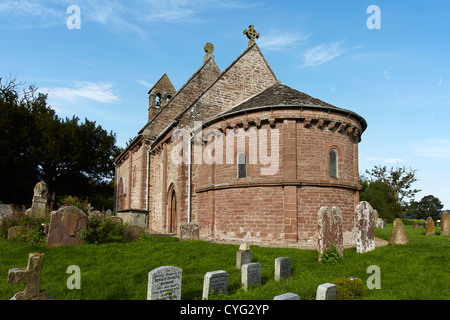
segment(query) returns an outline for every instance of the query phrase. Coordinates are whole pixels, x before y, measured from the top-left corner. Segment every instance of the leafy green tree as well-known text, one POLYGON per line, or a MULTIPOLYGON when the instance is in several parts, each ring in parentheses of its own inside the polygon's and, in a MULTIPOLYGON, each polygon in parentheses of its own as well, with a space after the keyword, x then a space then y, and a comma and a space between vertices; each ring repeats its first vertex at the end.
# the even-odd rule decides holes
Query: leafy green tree
POLYGON ((82 198, 108 197, 113 197, 113 187, 110 181, 114 174, 113 160, 119 149, 115 146, 116 138, 114 132, 108 132, 94 122, 87 119, 82 122, 76 117, 61 119, 47 104, 47 95, 38 93, 34 85, 20 91, 22 84, 10 77, 9 79, 0 78, 0 182, 0 194, 3 202, 30 204, 32 198, 34 185, 39 181, 43 180, 48 184, 51 195, 73 195, 82 198))
POLYGON ((413 215, 420 219, 426 219, 431 216, 434 220, 438 219, 440 211, 442 210, 443 206, 439 199, 431 195, 427 195, 422 198, 419 202, 415 202, 415 201, 411 203, 411 211, 413 215))

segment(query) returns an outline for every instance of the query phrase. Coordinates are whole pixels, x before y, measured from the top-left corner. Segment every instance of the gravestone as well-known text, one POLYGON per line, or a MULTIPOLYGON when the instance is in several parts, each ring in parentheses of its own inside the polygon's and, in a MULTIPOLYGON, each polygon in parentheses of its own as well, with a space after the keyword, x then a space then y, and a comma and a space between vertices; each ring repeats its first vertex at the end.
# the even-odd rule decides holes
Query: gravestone
POLYGON ((397 218, 394 222, 389 240, 389 244, 405 244, 409 242, 409 239, 407 235, 401 219, 397 218))
POLYGON ((336 300, 337 292, 337 286, 333 284, 329 283, 325 283, 318 286, 316 294, 316 300, 336 300))
POLYGON ((374 221, 373 209, 369 202, 365 201, 361 201, 355 208, 356 218, 356 252, 361 253, 369 252, 375 250, 375 246, 374 221))
POLYGON ((284 294, 275 296, 273 300, 300 300, 300 299, 299 295, 292 293, 286 293, 284 294))
POLYGON ((243 287, 243 288, 246 292, 250 286, 255 285, 261 285, 261 265, 258 263, 249 263, 242 265, 241 272, 241 280, 243 287))
POLYGON ((163 266, 153 270, 149 272, 148 277, 148 283, 147 300, 181 300, 182 273, 182 269, 176 267, 170 266, 163 266))
POLYGON ((47 246, 50 247, 60 245, 77 245, 82 243, 82 240, 77 235, 81 230, 82 228, 86 227, 87 219, 87 215, 79 208, 72 206, 67 206, 51 214, 50 222, 47 241, 47 246))
POLYGON ((287 257, 280 257, 275 259, 275 266, 274 279, 275 281, 279 281, 281 279, 286 279, 290 278, 291 274, 291 258, 287 257))
POLYGON ((434 221, 431 216, 427 218, 425 226, 425 235, 430 236, 435 235, 435 225, 434 221))
POLYGON ((48 193, 48 187, 47 185, 43 180, 35 185, 34 191, 34 195, 32 200, 32 204, 30 212, 36 215, 42 215, 45 213, 47 201, 48 193))
POLYGON ((7 239, 10 240, 19 238, 22 233, 26 230, 26 226, 13 226, 15 227, 10 227, 8 230, 7 239))
POLYGON ((415 223, 413 227, 413 229, 419 229, 421 225, 420 223, 415 223))
POLYGON ((446 211, 445 211, 442 216, 441 219, 441 233, 439 234, 446 236, 450 235, 450 216, 448 212, 446 211))
POLYGON ((109 209, 107 209, 105 213, 105 217, 109 217, 112 216, 112 211, 109 209))
POLYGON ((236 268, 241 268, 244 264, 253 262, 252 261, 252 252, 250 249, 249 245, 246 243, 242 243, 240 246, 239 250, 236 255, 236 268))
POLYGON ((341 256, 343 256, 343 233, 342 214, 342 210, 338 207, 334 206, 330 209, 327 205, 320 208, 318 215, 318 260, 321 261, 321 256, 325 251, 329 249, 334 245, 341 256))
POLYGON ((45 290, 40 290, 41 283, 40 274, 43 268, 44 258, 44 253, 30 253, 28 257, 28 264, 26 268, 17 268, 9 269, 8 276, 8 283, 25 283, 24 291, 18 292, 9 300, 54 300, 54 298, 46 294, 45 290))
POLYGON ((202 299, 204 300, 208 300, 209 296, 212 292, 216 293, 220 292, 227 295, 228 281, 228 273, 222 270, 218 270, 220 271, 207 272, 204 278, 203 290, 202 299))
POLYGON ((198 240, 199 238, 199 224, 194 222, 189 223, 185 222, 180 224, 180 236, 179 241, 198 240))
POLYGON ((378 228, 384 228, 384 226, 385 224, 383 219, 379 218, 376 221, 375 219, 376 224, 375 222, 375 227, 378 228))
POLYGON ((10 205, 4 204, 0 204, 0 221, 3 218, 7 217, 13 214, 13 210, 10 205))
POLYGON ((123 231, 123 241, 133 241, 138 240, 140 236, 144 233, 144 228, 140 226, 134 225, 130 225, 132 226, 126 226, 123 231))

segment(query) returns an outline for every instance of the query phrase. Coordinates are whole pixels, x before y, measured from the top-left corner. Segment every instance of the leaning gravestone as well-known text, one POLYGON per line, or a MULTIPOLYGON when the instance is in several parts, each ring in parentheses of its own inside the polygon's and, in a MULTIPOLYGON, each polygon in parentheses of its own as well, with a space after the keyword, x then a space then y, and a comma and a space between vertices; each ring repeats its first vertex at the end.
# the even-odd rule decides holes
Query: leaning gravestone
POLYGON ((362 201, 355 207, 356 219, 356 251, 359 253, 363 253, 375 250, 374 218, 372 205, 366 201, 362 201))
POLYGON ((48 187, 47 185, 43 180, 35 185, 34 191, 34 195, 32 201, 32 206, 30 212, 36 215, 42 215, 45 213, 47 201, 48 193, 48 187))
POLYGON ((13 210, 10 205, 4 204, 0 204, 0 221, 3 218, 10 216, 13 212, 13 210))
POLYGON ((342 210, 338 207, 334 206, 330 209, 327 205, 320 208, 318 215, 318 260, 321 261, 321 256, 325 251, 329 249, 334 245, 341 256, 343 256, 343 233, 342 214, 342 210))
POLYGON ((441 219, 441 233, 439 234, 446 236, 450 235, 450 216, 448 212, 446 211, 445 211, 442 216, 441 219))
POLYGON ((28 259, 28 264, 26 268, 17 268, 9 269, 8 276, 8 283, 25 283, 25 287, 24 291, 18 292, 9 300, 54 300, 54 297, 47 295, 45 291, 40 289, 41 283, 40 274, 43 268, 44 258, 44 253, 30 253, 28 259))
POLYGON ((425 235, 430 236, 435 234, 435 225, 434 221, 431 216, 427 218, 425 228, 425 235))
POLYGON ((202 299, 204 300, 208 300, 211 293, 217 293, 219 292, 225 294, 227 293, 228 283, 228 273, 222 270, 218 270, 220 271, 207 272, 204 278, 203 290, 202 299))
POLYGON ((82 243, 82 240, 76 234, 81 231, 82 228, 86 227, 87 219, 87 215, 77 207, 69 206, 60 209, 57 211, 52 213, 51 215, 49 228, 47 242, 47 246, 50 247, 60 245, 77 245, 82 243))
POLYGON ((249 245, 246 243, 242 243, 239 248, 239 250, 236 255, 236 268, 241 268, 244 264, 253 262, 252 261, 252 252, 250 249, 249 245))
POLYGON ((170 266, 163 266, 153 270, 149 272, 148 277, 148 283, 147 300, 181 300, 182 273, 182 269, 176 267, 170 266))
POLYGON ((242 265, 241 272, 241 280, 243 287, 243 288, 246 292, 250 286, 255 285, 261 285, 261 265, 258 263, 249 263, 242 265))
POLYGON ((288 279, 291 275, 291 258, 287 257, 280 257, 275 259, 275 266, 274 279, 275 281, 279 281, 281 279, 288 279))
POLYGON ((316 294, 316 300, 336 300, 337 292, 337 286, 333 284, 329 283, 325 283, 318 286, 316 294))
POLYGON ((300 299, 299 295, 292 293, 288 292, 290 293, 287 293, 275 296, 273 300, 300 300, 300 299))
POLYGON ((398 218, 394 221, 389 241, 389 244, 405 244, 409 242, 409 239, 407 235, 401 219, 398 218))

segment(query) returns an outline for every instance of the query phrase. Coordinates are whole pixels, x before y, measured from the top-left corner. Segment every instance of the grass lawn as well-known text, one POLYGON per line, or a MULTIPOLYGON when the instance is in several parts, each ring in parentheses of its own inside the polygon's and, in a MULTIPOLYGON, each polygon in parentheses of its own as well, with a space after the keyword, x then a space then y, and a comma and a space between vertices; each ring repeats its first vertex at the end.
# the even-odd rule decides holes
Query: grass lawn
MULTIPOLYGON (((449 270, 450 254, 450 237, 439 236, 440 230, 436 228, 436 236, 424 236, 424 228, 414 229, 409 225, 405 225, 410 241, 407 245, 389 245, 364 254, 357 254, 354 248, 345 250, 342 262, 335 264, 317 264, 317 251, 251 246, 253 253, 253 261, 261 264, 263 285, 252 288, 246 293, 241 288, 241 271, 235 268, 237 245, 216 244, 202 241, 177 242, 173 237, 153 236, 146 241, 127 242, 115 241, 98 245, 61 246, 52 248, 31 246, 13 241, 0 240, 0 300, 10 299, 16 292, 23 290, 24 284, 7 284, 7 276, 9 268, 26 267, 29 252, 45 252, 44 268, 41 275, 42 289, 59 300, 145 300, 147 293, 147 280, 148 272, 155 268, 165 265, 177 266, 183 270, 182 293, 182 300, 201 299, 204 275, 209 271, 224 270, 229 273, 229 283, 227 299, 241 299, 272 300, 274 296, 288 292, 298 293, 302 300, 315 299, 316 289, 319 284, 330 282, 337 278, 353 276, 362 279, 365 284, 371 273, 367 273, 367 268, 372 265, 377 265, 381 272, 381 289, 368 290, 360 299, 377 300, 381 299, 392 300, 450 300, 450 274, 449 270), (292 275, 290 279, 277 282, 273 280, 274 260, 282 255, 292 258, 292 275), (68 290, 66 283, 71 274, 65 273, 70 265, 77 265, 81 271, 81 289, 68 290)), ((388 224, 385 229, 376 229, 376 236, 385 239, 389 238, 392 225, 388 224)))

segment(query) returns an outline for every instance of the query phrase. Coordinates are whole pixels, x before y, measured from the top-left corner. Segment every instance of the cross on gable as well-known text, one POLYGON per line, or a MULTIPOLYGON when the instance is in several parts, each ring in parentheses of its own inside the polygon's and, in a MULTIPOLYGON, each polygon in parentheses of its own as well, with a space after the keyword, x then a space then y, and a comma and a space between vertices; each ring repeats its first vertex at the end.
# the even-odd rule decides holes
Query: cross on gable
POLYGON ((256 32, 253 25, 250 25, 249 28, 244 30, 243 34, 245 34, 249 40, 248 45, 249 46, 253 45, 254 41, 255 43, 254 39, 258 39, 260 35, 260 34, 256 32))
POLYGON ((41 291, 40 287, 41 285, 40 274, 43 268, 44 257, 44 253, 30 253, 28 259, 28 264, 26 268, 17 268, 9 269, 8 276, 8 283, 25 283, 25 288, 23 292, 18 292, 12 299, 22 300, 41 299, 47 296, 43 290, 41 291))

